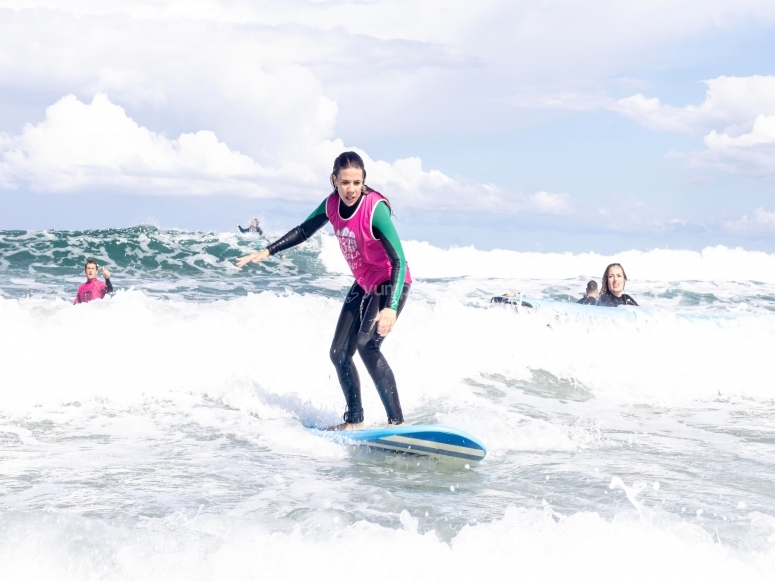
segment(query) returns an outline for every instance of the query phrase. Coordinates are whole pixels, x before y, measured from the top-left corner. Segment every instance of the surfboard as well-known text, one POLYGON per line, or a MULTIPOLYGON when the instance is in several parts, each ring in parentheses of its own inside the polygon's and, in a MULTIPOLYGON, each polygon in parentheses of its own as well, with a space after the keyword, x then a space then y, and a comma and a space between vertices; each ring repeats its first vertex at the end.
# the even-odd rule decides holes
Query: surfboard
POLYGON ((377 428, 345 431, 318 431, 322 435, 343 444, 360 445, 398 452, 432 456, 441 458, 477 462, 482 461, 486 455, 486 448, 483 443, 473 436, 455 428, 436 425, 403 425, 377 428))
POLYGON ((511 306, 519 308, 520 307, 533 309, 534 305, 530 303, 523 300, 521 295, 517 296, 497 296, 491 297, 490 302, 493 306, 497 304, 511 306))

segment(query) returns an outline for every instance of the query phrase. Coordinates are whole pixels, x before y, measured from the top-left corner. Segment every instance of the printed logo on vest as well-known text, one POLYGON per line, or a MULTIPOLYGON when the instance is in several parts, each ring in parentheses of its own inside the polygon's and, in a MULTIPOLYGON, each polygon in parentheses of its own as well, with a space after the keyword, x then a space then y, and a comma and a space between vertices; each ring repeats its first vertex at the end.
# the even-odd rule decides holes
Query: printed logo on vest
POLYGON ((356 269, 362 264, 363 260, 361 255, 357 248, 355 233, 344 227, 341 231, 337 230, 335 234, 339 240, 341 251, 351 269, 356 269))

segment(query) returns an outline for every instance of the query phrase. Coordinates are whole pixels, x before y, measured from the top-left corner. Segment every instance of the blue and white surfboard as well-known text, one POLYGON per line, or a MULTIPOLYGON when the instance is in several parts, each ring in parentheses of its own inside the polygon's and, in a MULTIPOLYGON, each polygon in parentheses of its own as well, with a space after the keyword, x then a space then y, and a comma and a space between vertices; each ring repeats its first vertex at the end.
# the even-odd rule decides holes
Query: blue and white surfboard
POLYGON ((340 443, 361 445, 393 451, 477 462, 483 460, 486 455, 486 446, 476 438, 458 429, 437 425, 401 425, 378 428, 347 431, 323 431, 319 433, 340 443))

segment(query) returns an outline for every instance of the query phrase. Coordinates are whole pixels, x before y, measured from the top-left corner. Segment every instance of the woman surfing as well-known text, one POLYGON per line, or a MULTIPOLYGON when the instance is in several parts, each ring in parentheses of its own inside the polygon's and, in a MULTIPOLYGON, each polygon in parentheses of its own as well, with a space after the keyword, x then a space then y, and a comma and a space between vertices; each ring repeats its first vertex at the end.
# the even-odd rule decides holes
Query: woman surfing
POLYGON ((243 256, 235 262, 240 268, 251 262, 256 263, 305 241, 328 222, 332 224, 343 254, 355 278, 355 282, 348 292, 337 324, 330 352, 346 401, 343 423, 328 429, 347 430, 363 428, 364 419, 359 376, 353 360, 356 349, 376 387, 387 413, 388 424, 397 425, 404 422, 394 375, 381 350, 381 344, 392 329, 406 301, 412 281, 399 238, 392 221, 392 212, 388 199, 365 185, 366 173, 363 161, 356 152, 344 152, 336 158, 330 180, 334 190, 305 221, 263 250, 243 256))

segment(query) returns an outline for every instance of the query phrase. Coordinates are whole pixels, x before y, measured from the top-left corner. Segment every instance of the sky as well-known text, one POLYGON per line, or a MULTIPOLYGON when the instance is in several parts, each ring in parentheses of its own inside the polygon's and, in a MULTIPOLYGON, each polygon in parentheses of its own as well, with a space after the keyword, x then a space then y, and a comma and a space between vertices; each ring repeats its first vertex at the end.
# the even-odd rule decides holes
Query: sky
POLYGON ((720 244, 774 252, 775 242, 775 4, 771 1, 570 1, 284 0, 222 1, 0 0, 0 229, 36 230, 126 227, 143 223, 193 230, 229 230, 257 215, 269 230, 278 233, 301 222, 329 191, 328 179, 334 158, 345 149, 359 151, 366 163, 368 184, 391 198, 400 236, 438 244, 526 250, 614 253, 625 249, 702 248, 720 244))

